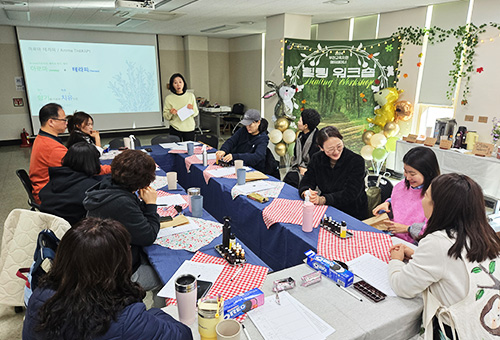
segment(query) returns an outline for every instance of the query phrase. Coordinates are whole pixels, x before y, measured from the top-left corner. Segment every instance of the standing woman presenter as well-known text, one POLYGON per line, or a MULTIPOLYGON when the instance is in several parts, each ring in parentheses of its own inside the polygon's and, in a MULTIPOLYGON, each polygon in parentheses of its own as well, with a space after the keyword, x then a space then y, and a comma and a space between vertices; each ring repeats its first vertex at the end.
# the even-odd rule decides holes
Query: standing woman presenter
POLYGON ((179 73, 174 73, 169 80, 168 88, 172 93, 168 95, 165 99, 163 114, 164 118, 170 122, 170 134, 178 136, 184 141, 192 140, 193 141, 195 137, 195 133, 194 131, 196 126, 194 118, 198 115, 198 108, 196 103, 196 99, 193 93, 187 92, 187 85, 183 76, 179 73), (178 111, 185 107, 188 109, 193 110, 193 114, 184 120, 181 120, 178 115, 178 111))

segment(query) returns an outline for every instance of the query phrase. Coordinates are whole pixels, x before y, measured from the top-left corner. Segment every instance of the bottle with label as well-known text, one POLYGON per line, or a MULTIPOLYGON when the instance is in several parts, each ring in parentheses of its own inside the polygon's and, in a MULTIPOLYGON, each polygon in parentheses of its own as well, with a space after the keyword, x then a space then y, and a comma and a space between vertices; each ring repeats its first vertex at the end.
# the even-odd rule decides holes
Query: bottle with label
POLYGON ((224 219, 223 230, 223 247, 230 249, 229 246, 229 242, 231 232, 230 219, 228 216, 226 216, 222 219, 224 219))
POLYGON ((306 190, 305 194, 305 198, 303 206, 303 213, 302 230, 305 232, 312 232, 314 226, 313 225, 314 204, 310 202, 310 197, 309 199, 310 192, 306 190))
POLYGON ((343 221, 341 222, 340 231, 340 237, 342 238, 346 238, 347 234, 347 226, 345 221, 343 221))

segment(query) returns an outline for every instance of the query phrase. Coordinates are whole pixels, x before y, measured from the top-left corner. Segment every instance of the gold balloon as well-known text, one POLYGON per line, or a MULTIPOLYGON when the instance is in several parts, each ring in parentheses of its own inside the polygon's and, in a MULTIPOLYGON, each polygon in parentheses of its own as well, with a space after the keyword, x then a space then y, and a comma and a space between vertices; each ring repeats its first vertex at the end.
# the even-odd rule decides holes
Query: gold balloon
POLYGON ((367 145, 370 145, 370 141, 372 137, 375 133, 375 132, 371 130, 368 130, 363 133, 362 138, 363 142, 367 145))
POLYGON ((413 114, 413 105, 408 101, 399 101, 395 103, 395 120, 398 121, 408 121, 412 118, 413 114))
POLYGON ((396 122, 392 121, 393 122, 388 122, 384 127, 384 135, 388 138, 395 136, 396 136, 399 131, 399 126, 396 122))
POLYGON ((282 142, 275 145, 275 151, 278 155, 282 157, 285 156, 287 148, 285 143, 282 142))
POLYGON ((279 117, 275 123, 275 128, 283 132, 289 128, 289 125, 290 123, 288 119, 284 117, 281 117, 280 119, 279 117))

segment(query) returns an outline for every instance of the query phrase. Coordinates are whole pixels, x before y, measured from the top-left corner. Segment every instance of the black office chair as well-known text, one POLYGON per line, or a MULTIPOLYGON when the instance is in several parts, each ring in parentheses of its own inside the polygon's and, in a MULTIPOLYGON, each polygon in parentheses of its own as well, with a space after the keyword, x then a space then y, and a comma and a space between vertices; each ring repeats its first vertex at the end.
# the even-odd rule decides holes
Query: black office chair
POLYGON ((227 127, 229 130, 233 131, 232 133, 234 134, 234 130, 239 122, 242 118, 244 114, 244 104, 240 103, 235 103, 237 104, 234 104, 230 113, 223 117, 224 127, 223 126, 223 131, 225 131, 227 127))
POLYGON ((170 143, 179 142, 181 141, 179 137, 175 135, 172 135, 166 134, 164 135, 160 135, 156 136, 151 139, 151 145, 156 145, 164 143, 170 143))
MULTIPOLYGON (((118 149, 125 146, 124 142, 123 137, 118 137, 120 138, 116 138, 110 141, 109 144, 110 149, 118 149)), ((139 139, 137 137, 135 140, 135 145, 136 147, 140 147, 141 145, 141 143, 139 139)))
POLYGON ((218 139, 216 135, 210 134, 198 134, 196 135, 195 136, 195 141, 197 142, 201 142, 210 146, 216 149, 218 149, 218 139))
POLYGON ((33 194, 33 187, 31 181, 27 172, 23 169, 18 169, 17 171, 16 169, 16 174, 19 178, 25 189, 28 195, 28 203, 30 206, 32 211, 40 210, 40 206, 37 202, 36 204, 33 194))

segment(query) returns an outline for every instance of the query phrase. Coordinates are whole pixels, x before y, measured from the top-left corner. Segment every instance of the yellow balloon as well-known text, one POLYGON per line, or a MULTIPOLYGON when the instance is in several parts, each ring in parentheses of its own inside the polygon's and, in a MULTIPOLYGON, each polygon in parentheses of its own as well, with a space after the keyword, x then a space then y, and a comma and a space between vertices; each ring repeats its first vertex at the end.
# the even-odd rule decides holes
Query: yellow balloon
POLYGON ((370 141, 372 137, 375 133, 375 132, 371 130, 368 130, 363 133, 362 138, 363 142, 367 145, 370 145, 370 141))
POLYGON ((278 155, 282 157, 285 156, 287 148, 285 143, 282 142, 275 145, 275 151, 278 155))
POLYGON ((281 131, 277 129, 273 129, 269 134, 269 137, 270 141, 274 144, 276 144, 282 141, 283 135, 281 131))
POLYGON ((399 131, 399 126, 396 122, 392 121, 385 124, 384 129, 384 135, 388 138, 395 136, 396 136, 399 131))
POLYGON ((289 128, 290 123, 288 119, 284 117, 281 117, 280 119, 279 117, 275 123, 275 128, 283 132, 289 128))
POLYGON ((380 148, 384 147, 387 141, 387 139, 383 133, 381 131, 380 133, 374 134, 371 139, 370 141, 371 145, 375 148, 380 148))
POLYGON ((288 129, 283 132, 283 141, 287 144, 293 143, 295 140, 296 136, 295 131, 291 130, 293 129, 288 129))

